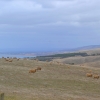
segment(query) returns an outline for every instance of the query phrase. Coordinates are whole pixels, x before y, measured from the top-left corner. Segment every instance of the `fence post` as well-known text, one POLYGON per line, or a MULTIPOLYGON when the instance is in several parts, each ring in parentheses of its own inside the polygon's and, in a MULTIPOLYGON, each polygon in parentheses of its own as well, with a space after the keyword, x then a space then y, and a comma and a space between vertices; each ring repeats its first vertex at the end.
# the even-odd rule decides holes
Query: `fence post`
POLYGON ((0 100, 4 100, 4 93, 0 93, 0 100))

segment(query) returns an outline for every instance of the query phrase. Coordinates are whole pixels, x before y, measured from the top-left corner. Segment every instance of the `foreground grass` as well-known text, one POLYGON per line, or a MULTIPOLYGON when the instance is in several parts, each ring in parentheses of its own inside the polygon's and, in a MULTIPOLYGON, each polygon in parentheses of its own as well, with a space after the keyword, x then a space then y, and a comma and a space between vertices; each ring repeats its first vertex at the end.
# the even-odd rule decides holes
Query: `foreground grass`
POLYGON ((61 65, 56 63, 52 63, 51 66, 49 62, 39 62, 31 60, 22 60, 16 61, 18 60, 13 60, 13 62, 7 62, 3 59, 0 59, 0 91, 5 93, 5 100, 91 100, 100 100, 100 91, 99 86, 100 88, 100 79, 95 79, 86 77, 85 74, 90 70, 91 70, 96 73, 99 73, 100 71, 100 70, 95 70, 88 67, 89 68, 85 67, 84 70, 82 67, 78 66, 61 65), (29 74, 28 71, 37 67, 37 66, 41 66, 42 70, 37 72, 33 74, 29 74))

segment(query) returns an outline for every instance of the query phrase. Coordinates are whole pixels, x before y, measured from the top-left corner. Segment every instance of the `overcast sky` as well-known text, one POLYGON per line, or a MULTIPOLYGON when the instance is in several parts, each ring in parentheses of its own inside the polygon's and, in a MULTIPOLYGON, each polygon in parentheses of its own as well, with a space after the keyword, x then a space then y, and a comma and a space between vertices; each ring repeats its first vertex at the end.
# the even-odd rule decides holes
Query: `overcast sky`
POLYGON ((0 52, 5 51, 32 51, 34 52, 45 51, 62 50, 72 48, 80 47, 90 45, 99 45, 100 43, 100 0, 0 0, 0 52))

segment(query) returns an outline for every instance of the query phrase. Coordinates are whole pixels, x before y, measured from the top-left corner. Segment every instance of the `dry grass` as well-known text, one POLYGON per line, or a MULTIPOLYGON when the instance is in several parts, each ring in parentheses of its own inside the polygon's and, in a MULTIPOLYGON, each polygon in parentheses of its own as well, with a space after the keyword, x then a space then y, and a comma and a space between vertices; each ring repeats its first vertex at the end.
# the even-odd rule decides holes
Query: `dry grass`
POLYGON ((85 52, 90 55, 93 54, 100 54, 100 48, 94 48, 96 49, 84 50, 78 51, 81 52, 85 52))
POLYGON ((18 61, 15 59, 14 58, 13 62, 8 62, 3 59, 0 59, 0 92, 4 92, 5 94, 5 100, 100 100, 100 88, 99 90, 100 84, 100 79, 95 80, 95 79, 88 77, 86 77, 86 73, 92 70, 92 72, 96 73, 100 73, 100 69, 96 70, 96 68, 89 66, 70 65, 64 64, 58 64, 54 62, 50 65, 50 63, 49 62, 45 62, 30 60, 23 59, 18 61), (29 70, 37 68, 37 66, 39 66, 43 69, 32 74, 29 74, 29 70))
MULTIPOLYGON (((60 59, 56 59, 52 60, 56 62, 57 61, 58 61, 62 63, 68 64, 71 63, 77 64, 81 64, 88 63, 86 64, 92 63, 99 62, 99 66, 100 64, 100 56, 87 56, 85 57, 79 56, 75 57, 71 57, 60 59)), ((97 63, 97 65, 98 65, 98 64, 97 63)))

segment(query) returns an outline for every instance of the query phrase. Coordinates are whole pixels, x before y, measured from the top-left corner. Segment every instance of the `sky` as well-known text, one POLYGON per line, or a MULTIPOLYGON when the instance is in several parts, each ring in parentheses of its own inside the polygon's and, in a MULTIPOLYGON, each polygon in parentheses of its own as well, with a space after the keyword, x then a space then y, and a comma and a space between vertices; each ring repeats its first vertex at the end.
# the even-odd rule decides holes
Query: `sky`
POLYGON ((19 51, 26 52, 45 52, 52 51, 65 50, 69 49, 74 48, 91 45, 100 45, 100 0, 0 0, 0 52, 9 52, 16 51, 21 52, 19 51))

